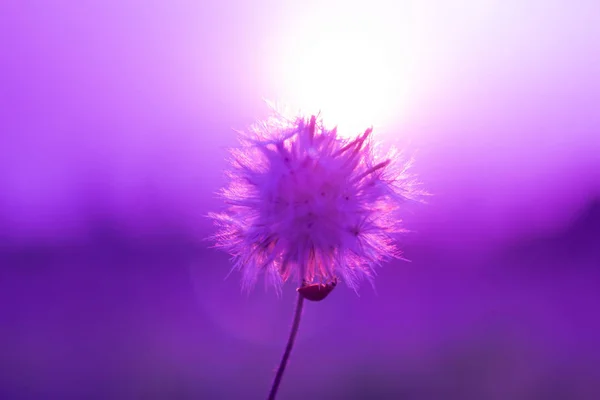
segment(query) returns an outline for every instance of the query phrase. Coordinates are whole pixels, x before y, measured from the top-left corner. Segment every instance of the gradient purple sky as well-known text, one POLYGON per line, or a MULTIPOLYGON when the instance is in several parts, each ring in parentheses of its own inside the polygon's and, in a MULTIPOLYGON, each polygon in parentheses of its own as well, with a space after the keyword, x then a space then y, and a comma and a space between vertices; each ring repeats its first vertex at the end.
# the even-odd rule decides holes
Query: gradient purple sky
MULTIPOLYGON (((566 219, 600 188, 600 85, 599 6, 596 1, 552 1, 370 2, 368 7, 335 2, 153 2, 30 2, 3 2, 1 14, 2 54, 0 202, 4 234, 18 239, 85 236, 87 202, 100 202, 132 229, 146 230, 142 221, 157 208, 170 208, 192 230, 205 223, 197 218, 216 205, 211 195, 222 182, 224 147, 235 143, 232 128, 242 128, 267 112, 261 98, 293 102, 298 86, 285 68, 292 62, 305 65, 312 75, 298 75, 296 80, 326 82, 311 64, 337 61, 304 59, 302 51, 320 39, 361 37, 379 49, 384 49, 402 95, 363 99, 360 82, 373 78, 364 66, 341 92, 330 98, 357 98, 349 104, 348 116, 359 112, 368 103, 393 111, 392 116, 373 122, 382 138, 408 148, 417 158, 416 171, 434 195, 430 209, 415 214, 418 228, 445 235, 467 220, 474 236, 483 231, 503 237, 516 231, 552 228, 566 219)), ((343 53, 348 61, 362 54, 343 53)), ((387 84, 373 80, 375 88, 387 84)))

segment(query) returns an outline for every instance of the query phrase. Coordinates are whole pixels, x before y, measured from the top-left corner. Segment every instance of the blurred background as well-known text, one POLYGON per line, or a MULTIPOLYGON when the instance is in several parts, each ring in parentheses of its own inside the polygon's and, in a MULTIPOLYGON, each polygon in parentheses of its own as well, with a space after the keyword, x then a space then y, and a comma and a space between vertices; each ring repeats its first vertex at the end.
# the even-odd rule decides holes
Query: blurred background
POLYGON ((295 285, 286 286, 281 298, 259 285, 249 296, 241 293, 237 272, 225 279, 230 267, 228 256, 214 251, 203 239, 213 231, 206 212, 222 207, 214 194, 224 182, 226 148, 235 144, 235 132, 268 114, 263 98, 308 111, 321 110, 326 121, 349 137, 374 124, 377 139, 405 149, 415 160, 414 171, 431 194, 426 203, 406 206, 404 224, 412 232, 399 239, 407 261, 392 262, 380 269, 374 290, 366 283, 357 294, 341 285, 324 302, 307 304, 297 344, 280 391, 280 399, 600 399, 600 112, 600 2, 559 0, 359 1, 122 1, 5 1, 0 3, 0 397, 6 399, 264 399, 288 334, 294 303, 295 285))

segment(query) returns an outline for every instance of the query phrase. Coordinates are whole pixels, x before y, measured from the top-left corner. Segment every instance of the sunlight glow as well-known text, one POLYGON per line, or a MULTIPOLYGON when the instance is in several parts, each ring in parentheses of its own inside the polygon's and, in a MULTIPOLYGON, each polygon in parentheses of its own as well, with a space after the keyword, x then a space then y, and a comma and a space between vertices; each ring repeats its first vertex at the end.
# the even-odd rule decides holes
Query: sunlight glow
POLYGON ((390 43, 384 43, 383 37, 375 38, 361 35, 340 34, 334 35, 330 31, 326 31, 288 48, 283 60, 283 101, 307 113, 321 113, 326 124, 337 125, 339 133, 346 136, 353 136, 362 132, 370 126, 376 127, 388 124, 402 112, 407 88, 407 74, 403 74, 402 64, 393 58, 394 53, 390 51, 390 43))

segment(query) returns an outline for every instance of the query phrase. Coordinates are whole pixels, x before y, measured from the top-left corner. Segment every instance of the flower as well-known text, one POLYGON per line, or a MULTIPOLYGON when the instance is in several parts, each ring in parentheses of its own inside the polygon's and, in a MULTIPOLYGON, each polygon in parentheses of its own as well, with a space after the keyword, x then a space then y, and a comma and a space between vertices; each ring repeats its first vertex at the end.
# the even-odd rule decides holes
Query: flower
POLYGON ((414 181, 407 173, 409 163, 401 162, 395 150, 380 156, 371 135, 372 127, 352 140, 339 137, 336 129, 326 129, 321 119, 315 116, 289 119, 275 113, 270 118, 252 126, 248 132, 238 132, 241 146, 231 150, 231 170, 227 172, 228 185, 219 192, 228 207, 222 212, 209 214, 217 226, 217 233, 212 237, 217 247, 231 254, 235 269, 243 272, 243 288, 250 289, 262 273, 279 291, 282 283, 291 278, 297 279, 304 285, 342 280, 355 291, 363 278, 372 279, 377 265, 386 260, 401 256, 394 242, 394 234, 402 231, 397 212, 400 205, 407 199, 415 198, 414 181))

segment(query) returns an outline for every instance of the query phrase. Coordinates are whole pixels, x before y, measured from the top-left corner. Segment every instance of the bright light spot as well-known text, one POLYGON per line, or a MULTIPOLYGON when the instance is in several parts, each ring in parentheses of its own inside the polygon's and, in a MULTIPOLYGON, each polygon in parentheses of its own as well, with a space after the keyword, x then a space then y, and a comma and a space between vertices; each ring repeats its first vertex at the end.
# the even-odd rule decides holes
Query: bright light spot
POLYGON ((307 113, 321 113, 325 123, 331 127, 337 124, 339 133, 345 136, 355 136, 371 126, 376 127, 389 124, 402 113, 407 89, 408 74, 402 72, 408 67, 395 59, 399 54, 393 54, 394 47, 392 43, 385 43, 383 38, 368 38, 362 31, 360 35, 339 34, 335 35, 326 31, 313 37, 308 37, 302 42, 286 48, 287 52, 283 57, 282 71, 284 96, 280 100, 307 113))

